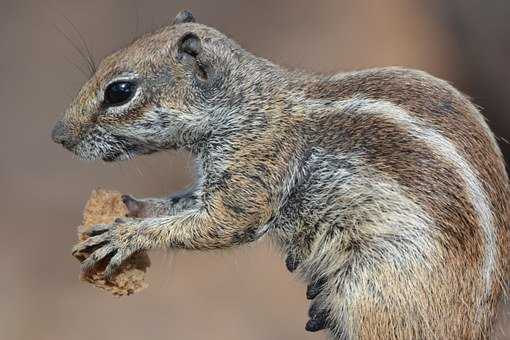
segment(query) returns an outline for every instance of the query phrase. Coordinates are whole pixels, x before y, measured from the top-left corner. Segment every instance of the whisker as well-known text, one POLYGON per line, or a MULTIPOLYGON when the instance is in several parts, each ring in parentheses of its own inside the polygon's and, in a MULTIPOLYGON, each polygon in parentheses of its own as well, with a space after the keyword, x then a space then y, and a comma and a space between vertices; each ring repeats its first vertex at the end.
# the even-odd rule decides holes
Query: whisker
POLYGON ((90 74, 87 76, 91 77, 94 73, 93 69, 91 69, 89 61, 87 56, 78 45, 74 42, 72 38, 67 34, 56 24, 54 24, 55 29, 61 34, 62 34, 75 50, 82 58, 84 58, 87 63, 89 71, 90 74))
POLYGON ((92 53, 85 39, 74 23, 63 13, 61 11, 60 13, 65 20, 69 23, 74 31, 78 36, 79 40, 80 40, 82 45, 85 49, 87 55, 86 59, 90 69, 93 74, 95 73, 97 69, 95 61, 92 53))
POLYGON ((135 166, 135 168, 137 171, 139 176, 142 177, 143 177, 143 174, 140 168, 138 167, 140 166, 135 166))
POLYGON ((510 143, 505 137, 499 136, 497 138, 507 144, 510 144, 510 143))

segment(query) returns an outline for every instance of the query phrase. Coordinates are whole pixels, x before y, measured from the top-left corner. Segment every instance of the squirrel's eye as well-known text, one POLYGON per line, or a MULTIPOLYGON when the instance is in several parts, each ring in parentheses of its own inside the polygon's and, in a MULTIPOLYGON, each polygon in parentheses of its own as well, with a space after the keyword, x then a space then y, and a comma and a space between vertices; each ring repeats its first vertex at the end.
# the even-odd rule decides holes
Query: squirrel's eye
POLYGON ((105 103, 111 106, 116 106, 124 104, 130 100, 133 96, 135 94, 136 86, 135 82, 123 81, 119 81, 108 85, 105 91, 104 95, 104 99, 105 103))

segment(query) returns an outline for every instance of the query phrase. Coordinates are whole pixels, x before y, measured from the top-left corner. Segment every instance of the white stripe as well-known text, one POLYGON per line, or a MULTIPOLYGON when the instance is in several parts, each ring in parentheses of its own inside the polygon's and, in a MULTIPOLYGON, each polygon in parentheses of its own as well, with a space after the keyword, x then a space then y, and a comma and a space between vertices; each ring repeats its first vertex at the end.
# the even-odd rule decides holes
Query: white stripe
POLYGON ((485 295, 489 295, 492 289, 492 281, 496 264, 497 255, 498 250, 493 218, 490 202, 484 190, 476 171, 460 153, 452 142, 434 129, 427 126, 427 123, 417 118, 412 116, 405 110, 389 102, 381 101, 362 100, 353 100, 356 105, 362 104, 357 112, 367 114, 378 114, 385 118, 394 122, 400 126, 405 127, 414 136, 424 141, 440 156, 444 159, 449 161, 459 174, 465 183, 468 196, 477 214, 478 220, 483 232, 484 242, 484 261, 481 269, 485 282, 485 295))
MULTIPOLYGON (((430 128, 430 124, 410 115, 407 111, 390 102, 373 100, 360 97, 355 97, 350 99, 337 101, 333 106, 343 112, 349 114, 375 114, 393 122, 398 125, 406 128, 414 136, 424 141, 441 157, 450 162, 466 184, 466 190, 470 201, 476 212, 479 224, 482 228, 484 247, 484 257, 481 272, 485 282, 485 296, 481 296, 480 304, 492 292, 492 282, 498 256, 497 239, 494 226, 494 218, 489 200, 480 181, 478 174, 459 152, 454 144, 448 139, 434 129, 430 128)), ((320 100, 304 99, 313 107, 324 109, 324 103, 320 100)), ((477 117, 482 128, 489 129, 479 114, 477 117)), ((492 143, 496 145, 496 149, 499 150, 493 139, 492 143)))

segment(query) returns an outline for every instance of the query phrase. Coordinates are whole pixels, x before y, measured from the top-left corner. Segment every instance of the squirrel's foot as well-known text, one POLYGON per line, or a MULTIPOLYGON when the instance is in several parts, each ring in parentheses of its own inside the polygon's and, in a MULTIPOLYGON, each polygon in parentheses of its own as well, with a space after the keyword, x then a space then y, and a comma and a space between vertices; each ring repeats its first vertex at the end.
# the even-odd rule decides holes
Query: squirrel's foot
POLYGON ((315 332, 324 329, 328 327, 327 320, 329 311, 322 306, 319 295, 322 291, 327 280, 323 277, 308 285, 306 295, 307 299, 313 300, 310 308, 308 313, 310 318, 305 327, 306 331, 315 332))
POLYGON ((109 260, 104 273, 106 279, 112 279, 115 275, 123 262, 137 251, 144 250, 140 245, 144 244, 139 221, 132 219, 117 219, 114 223, 97 225, 88 230, 83 234, 89 237, 74 247, 72 252, 74 256, 84 258, 81 264, 81 271, 86 274, 89 273, 101 262, 109 260))
MULTIPOLYGON (((308 313, 310 320, 306 323, 305 330, 312 332, 316 332, 328 328, 328 320, 329 310, 325 308, 319 298, 316 298, 312 303, 308 313)), ((309 296, 308 294, 310 291, 310 286, 307 292, 307 297, 309 296)), ((315 294, 314 298, 317 296, 315 294)))
MULTIPOLYGON (((326 282, 326 278, 322 277, 307 286, 306 297, 310 300, 314 300, 312 303, 308 313, 310 318, 305 327, 306 331, 314 332, 328 328, 328 322, 327 320, 329 311, 321 306, 322 306, 319 295, 322 291, 326 282)), ((286 267, 290 272, 294 272, 298 268, 302 261, 294 254, 288 254, 285 260, 286 267)))

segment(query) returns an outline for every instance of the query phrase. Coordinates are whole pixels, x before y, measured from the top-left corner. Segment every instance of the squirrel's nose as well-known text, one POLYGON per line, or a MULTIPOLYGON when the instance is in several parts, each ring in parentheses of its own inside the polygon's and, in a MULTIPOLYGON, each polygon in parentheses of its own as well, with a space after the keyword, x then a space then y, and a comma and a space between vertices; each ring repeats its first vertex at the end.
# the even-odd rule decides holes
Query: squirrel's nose
POLYGON ((56 143, 63 145, 66 149, 71 150, 76 146, 77 142, 77 138, 72 135, 69 130, 65 123, 58 121, 55 125, 51 133, 52 140, 56 143))

